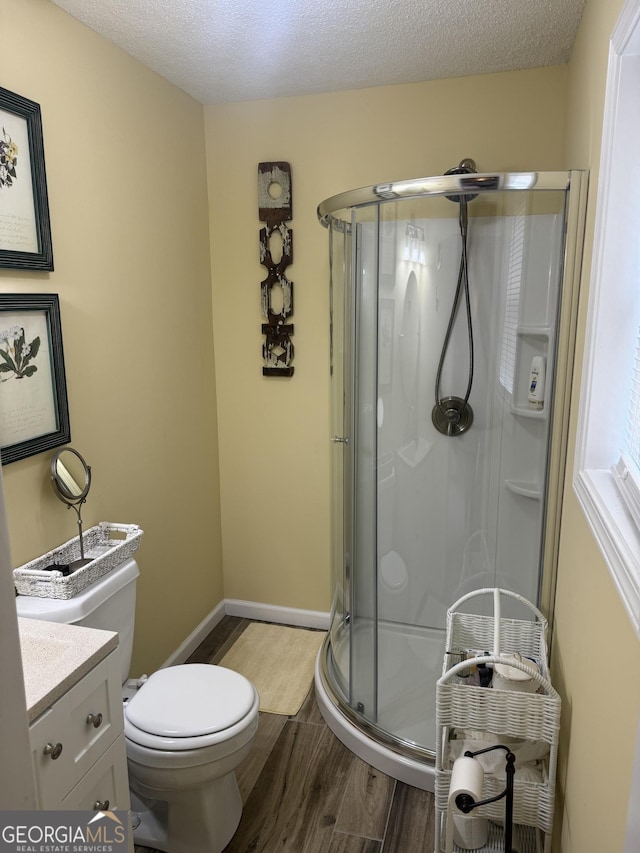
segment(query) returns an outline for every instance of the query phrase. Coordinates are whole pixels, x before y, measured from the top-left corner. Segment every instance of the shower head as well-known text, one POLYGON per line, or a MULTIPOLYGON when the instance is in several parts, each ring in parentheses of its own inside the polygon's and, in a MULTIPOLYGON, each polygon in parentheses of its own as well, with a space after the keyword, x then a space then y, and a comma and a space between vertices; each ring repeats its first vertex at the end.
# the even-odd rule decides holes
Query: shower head
MULTIPOLYGON (((474 160, 470 158, 465 158, 460 161, 459 165, 450 169, 445 172, 445 176, 454 175, 474 174, 477 173, 476 164, 474 160)), ((468 202, 476 198, 478 194, 472 194, 470 195, 445 195, 446 198, 456 203, 468 202)))
POLYGON ((470 174, 477 174, 476 164, 474 160, 470 158, 463 158, 458 165, 448 170, 443 174, 447 175, 470 174))

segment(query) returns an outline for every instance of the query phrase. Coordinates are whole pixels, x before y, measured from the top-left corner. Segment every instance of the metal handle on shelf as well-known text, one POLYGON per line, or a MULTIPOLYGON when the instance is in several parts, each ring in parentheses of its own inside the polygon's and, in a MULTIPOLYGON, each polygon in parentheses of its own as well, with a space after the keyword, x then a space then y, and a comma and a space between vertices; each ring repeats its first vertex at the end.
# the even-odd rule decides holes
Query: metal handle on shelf
POLYGON ((87 725, 91 725, 95 728, 97 728, 102 724, 103 718, 102 713, 93 714, 91 713, 87 715, 86 721, 87 725))
POLYGON ((63 745, 59 742, 55 744, 49 743, 48 742, 45 746, 43 751, 44 755, 49 755, 52 760, 57 760, 60 756, 63 750, 63 745))

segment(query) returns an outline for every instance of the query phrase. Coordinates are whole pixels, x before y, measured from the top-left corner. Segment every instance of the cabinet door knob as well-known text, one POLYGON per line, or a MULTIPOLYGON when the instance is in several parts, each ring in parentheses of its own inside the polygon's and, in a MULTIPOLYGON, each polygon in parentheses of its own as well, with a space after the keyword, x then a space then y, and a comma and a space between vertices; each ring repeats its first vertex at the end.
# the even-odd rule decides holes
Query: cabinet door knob
POLYGON ((43 751, 45 755, 50 755, 51 759, 54 760, 58 759, 63 750, 63 745, 59 742, 55 744, 49 743, 48 742, 45 746, 43 751))
POLYGON ((94 714, 89 713, 86 719, 87 725, 93 725, 94 728, 98 728, 101 724, 103 720, 103 716, 102 713, 94 714))
POLYGON ((110 801, 107 799, 102 801, 96 800, 93 807, 94 810, 104 811, 109 809, 110 801))

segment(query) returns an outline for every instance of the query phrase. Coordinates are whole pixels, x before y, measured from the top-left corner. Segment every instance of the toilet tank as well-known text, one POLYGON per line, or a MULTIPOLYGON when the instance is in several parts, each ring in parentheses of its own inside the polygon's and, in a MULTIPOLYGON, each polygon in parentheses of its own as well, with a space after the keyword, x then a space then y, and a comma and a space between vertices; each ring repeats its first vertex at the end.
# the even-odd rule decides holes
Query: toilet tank
POLYGON ((93 583, 76 596, 70 599, 63 600, 20 595, 16 597, 17 617, 38 619, 118 632, 123 684, 128 678, 132 652, 135 614, 136 586, 139 569, 135 560, 129 559, 93 583))

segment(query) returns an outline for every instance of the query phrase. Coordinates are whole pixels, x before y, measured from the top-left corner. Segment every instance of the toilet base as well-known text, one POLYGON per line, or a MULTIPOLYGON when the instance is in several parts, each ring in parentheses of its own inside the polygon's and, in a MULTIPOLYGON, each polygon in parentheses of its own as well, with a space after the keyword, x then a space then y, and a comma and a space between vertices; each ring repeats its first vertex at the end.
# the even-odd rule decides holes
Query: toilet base
POLYGON ((191 789, 171 792, 170 801, 157 800, 145 795, 142 785, 131 789, 131 807, 134 824, 136 813, 140 818, 140 825, 134 831, 134 843, 169 853, 221 853, 230 841, 239 825, 242 813, 242 804, 235 773, 230 773, 209 783, 205 789, 191 789))
POLYGON ((168 807, 166 802, 158 801, 148 803, 139 798, 134 792, 130 790, 132 824, 135 844, 169 853, 168 849, 167 832, 168 821, 167 816, 168 807))

